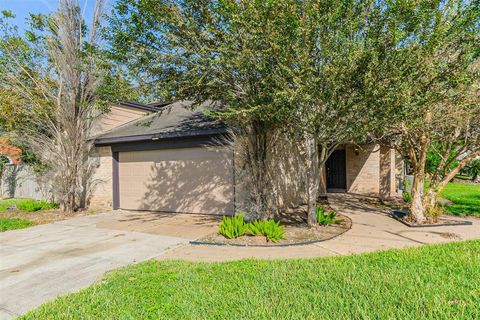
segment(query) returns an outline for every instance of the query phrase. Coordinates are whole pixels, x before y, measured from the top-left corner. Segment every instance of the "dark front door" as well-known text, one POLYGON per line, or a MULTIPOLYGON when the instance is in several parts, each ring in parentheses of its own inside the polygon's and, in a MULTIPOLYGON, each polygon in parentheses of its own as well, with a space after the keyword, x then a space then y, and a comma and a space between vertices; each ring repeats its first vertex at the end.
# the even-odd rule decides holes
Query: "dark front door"
POLYGON ((335 150, 328 159, 326 163, 326 173, 327 191, 332 192, 346 192, 346 159, 345 150, 335 150))

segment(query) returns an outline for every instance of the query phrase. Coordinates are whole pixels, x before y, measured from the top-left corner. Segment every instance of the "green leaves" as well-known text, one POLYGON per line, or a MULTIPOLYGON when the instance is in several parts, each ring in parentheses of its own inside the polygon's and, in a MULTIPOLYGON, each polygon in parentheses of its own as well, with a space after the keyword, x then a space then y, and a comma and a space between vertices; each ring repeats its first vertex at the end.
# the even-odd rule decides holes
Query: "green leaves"
POLYGON ((279 221, 277 222, 272 219, 267 220, 257 220, 252 222, 248 224, 248 233, 254 236, 265 236, 268 241, 277 242, 282 239, 285 239, 285 227, 281 226, 279 221))
POLYGON ((221 223, 219 227, 219 233, 230 239, 239 237, 245 235, 248 229, 247 223, 245 223, 243 213, 235 214, 232 217, 224 216, 221 223))
POLYGON ((251 222, 245 222, 243 213, 237 213, 230 217, 224 216, 219 227, 219 233, 230 239, 239 237, 248 234, 255 236, 265 236, 268 241, 277 242, 282 239, 285 239, 285 227, 280 226, 280 222, 277 222, 272 219, 266 220, 258 220, 251 222))
POLYGON ((335 224, 339 223, 339 219, 337 218, 337 214, 333 211, 331 211, 325 212, 323 207, 317 207, 315 211, 316 215, 316 220, 318 224, 323 225, 328 225, 335 224))

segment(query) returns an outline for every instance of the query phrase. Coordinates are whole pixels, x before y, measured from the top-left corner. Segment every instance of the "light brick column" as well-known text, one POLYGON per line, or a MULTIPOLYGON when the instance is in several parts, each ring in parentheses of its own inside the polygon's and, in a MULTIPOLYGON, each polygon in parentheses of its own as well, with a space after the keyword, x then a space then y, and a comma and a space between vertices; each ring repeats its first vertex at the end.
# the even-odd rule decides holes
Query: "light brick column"
POLYGON ((111 147, 108 146, 104 147, 96 147, 95 152, 92 158, 96 162, 97 166, 96 170, 93 176, 93 189, 91 192, 90 203, 90 207, 93 208, 112 209, 112 156, 111 147))

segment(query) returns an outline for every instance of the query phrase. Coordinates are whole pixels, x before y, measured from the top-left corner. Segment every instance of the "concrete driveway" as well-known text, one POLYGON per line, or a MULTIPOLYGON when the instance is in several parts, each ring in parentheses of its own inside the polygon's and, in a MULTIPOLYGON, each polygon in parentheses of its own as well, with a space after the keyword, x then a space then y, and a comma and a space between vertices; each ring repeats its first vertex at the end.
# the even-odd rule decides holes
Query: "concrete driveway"
POLYGON ((153 258, 163 253, 168 249, 210 233, 215 229, 216 219, 206 216, 180 215, 117 211, 98 215, 79 217, 51 224, 42 225, 31 228, 0 233, 0 319, 8 319, 19 315, 59 296, 88 286, 103 276, 104 272, 129 264, 153 258))

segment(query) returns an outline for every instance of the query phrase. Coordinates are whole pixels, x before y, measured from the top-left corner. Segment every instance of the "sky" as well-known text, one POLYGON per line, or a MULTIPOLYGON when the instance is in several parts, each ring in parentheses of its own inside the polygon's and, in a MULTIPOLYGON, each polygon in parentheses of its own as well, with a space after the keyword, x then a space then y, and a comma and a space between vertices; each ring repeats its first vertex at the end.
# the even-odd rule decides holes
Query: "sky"
MULTIPOLYGON (((19 30, 25 30, 27 25, 26 20, 31 12, 36 14, 41 13, 48 13, 53 11, 57 8, 57 4, 58 0, 0 0, 0 11, 9 10, 13 12, 16 16, 14 23, 19 26, 19 30)), ((93 8, 95 4, 95 0, 78 0, 83 11, 85 19, 88 21, 92 14, 93 8)))

